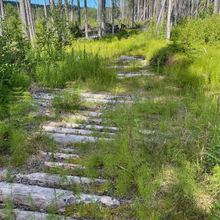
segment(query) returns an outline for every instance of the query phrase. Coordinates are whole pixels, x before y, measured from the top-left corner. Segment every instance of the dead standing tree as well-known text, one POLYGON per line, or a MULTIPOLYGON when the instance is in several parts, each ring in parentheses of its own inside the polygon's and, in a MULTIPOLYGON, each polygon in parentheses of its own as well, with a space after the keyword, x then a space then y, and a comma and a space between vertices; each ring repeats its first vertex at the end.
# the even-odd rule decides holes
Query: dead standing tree
POLYGON ((87 11, 87 0, 84 0, 85 16, 85 38, 88 39, 88 24, 87 11))
POLYGON ((4 9, 3 0, 0 0, 0 36, 2 36, 2 30, 4 18, 4 9))

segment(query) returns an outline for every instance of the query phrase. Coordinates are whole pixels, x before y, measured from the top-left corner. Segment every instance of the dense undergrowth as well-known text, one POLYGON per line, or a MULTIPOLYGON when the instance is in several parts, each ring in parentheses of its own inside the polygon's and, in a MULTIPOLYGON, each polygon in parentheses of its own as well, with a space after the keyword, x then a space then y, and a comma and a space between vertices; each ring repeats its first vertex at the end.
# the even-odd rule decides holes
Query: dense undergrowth
MULTIPOLYGON (((93 178, 101 176, 111 180, 111 184, 107 187, 110 194, 133 200, 134 204, 118 211, 122 213, 129 219, 219 219, 220 212, 219 181, 220 169, 219 132, 220 128, 219 119, 219 60, 220 54, 219 41, 220 15, 200 14, 197 19, 181 20, 173 29, 170 42, 165 42, 165 24, 156 28, 154 20, 145 32, 139 33, 139 30, 128 30, 113 37, 87 41, 71 40, 64 43, 56 33, 58 29, 48 35, 47 30, 42 28, 33 50, 29 42, 23 39, 21 29, 15 31, 5 28, 5 34, 0 38, 1 54, 0 72, 1 78, 0 90, 1 98, 1 110, 0 139, 1 155, 7 153, 12 155, 10 162, 20 165, 32 154, 39 150, 48 139, 42 135, 36 139, 27 140, 29 125, 40 123, 34 118, 30 94, 26 90, 33 82, 38 86, 54 88, 65 88, 69 81, 74 81, 70 86, 81 89, 117 92, 122 94, 131 93, 141 96, 151 97, 146 101, 127 106, 117 106, 114 111, 108 109, 102 114, 109 126, 116 125, 120 130, 114 143, 99 142, 94 145, 88 144, 76 145, 85 155, 86 160, 81 162, 88 168, 79 175, 85 174, 93 178), (121 81, 116 78, 116 71, 104 68, 110 64, 109 59, 116 59, 120 54, 129 55, 144 55, 150 65, 149 71, 154 71, 154 78, 146 77, 121 81), (100 166, 104 167, 105 172, 100 173, 96 168, 100 166), (129 31, 131 36, 126 37, 129 31)), ((54 107, 68 111, 80 109, 80 103, 78 94, 67 94, 62 100, 58 98, 54 100, 54 107)), ((91 213, 91 206, 89 210, 90 217, 101 219, 106 213, 114 219, 115 215, 114 210, 104 213, 95 206, 96 213, 91 213)), ((50 149, 54 149, 54 144, 52 140, 48 145, 50 149)), ((0 155, 0 163, 7 162, 0 155)), ((20 22, 11 20, 19 27, 20 22)))

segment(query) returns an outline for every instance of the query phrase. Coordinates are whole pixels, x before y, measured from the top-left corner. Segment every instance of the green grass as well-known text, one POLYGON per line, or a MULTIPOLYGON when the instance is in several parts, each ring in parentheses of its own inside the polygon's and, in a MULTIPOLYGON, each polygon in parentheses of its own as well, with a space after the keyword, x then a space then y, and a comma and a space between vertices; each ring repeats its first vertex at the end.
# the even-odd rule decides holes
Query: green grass
MULTIPOLYGON (((71 207, 66 212, 71 215, 72 211, 77 209, 79 216, 110 219, 159 219, 197 219, 218 220, 220 213, 220 187, 219 180, 220 172, 219 163, 220 152, 219 89, 219 64, 218 60, 220 55, 217 38, 213 37, 215 44, 209 43, 205 44, 201 35, 196 39, 200 42, 194 45, 195 51, 192 47, 193 40, 196 36, 193 29, 186 45, 185 44, 188 24, 198 29, 199 24, 206 22, 199 19, 196 21, 185 21, 174 30, 184 33, 177 41, 174 37, 170 43, 164 41, 162 28, 158 29, 157 35, 153 37, 153 25, 148 33, 135 33, 127 39, 125 32, 121 35, 96 41, 74 42, 62 51, 62 59, 50 60, 45 52, 41 52, 41 58, 47 61, 36 64, 36 73, 31 77, 42 86, 65 88, 68 81, 71 88, 90 91, 110 91, 114 94, 132 94, 139 98, 146 97, 145 101, 127 105, 118 104, 114 110, 108 109, 102 112, 107 126, 116 125, 119 129, 113 142, 108 142, 101 140, 94 143, 74 144, 73 148, 77 148, 84 159, 76 163, 82 163, 87 169, 70 171, 60 168, 52 168, 50 173, 70 174, 94 178, 101 177, 110 181, 105 190, 112 196, 119 196, 123 199, 133 200, 133 205, 114 209, 98 209, 97 206, 71 207), (128 55, 145 55, 150 66, 146 70, 153 72, 153 76, 131 78, 120 80, 116 78, 116 71, 104 68, 109 64, 109 59, 117 59, 121 54, 128 55)), ((28 134, 24 128, 27 123, 33 123, 30 116, 31 106, 28 94, 23 94, 23 98, 6 106, 11 122, 1 122, 1 145, 2 153, 11 155, 11 162, 22 164, 30 155, 35 153, 47 143, 47 137, 36 137, 25 143, 28 134), (20 114, 24 117, 18 120, 20 114)), ((81 103, 77 93, 68 93, 62 98, 56 98, 53 104, 55 108, 68 112, 77 110, 83 107, 91 107, 95 108, 95 104, 81 103)), ((55 146, 52 140, 47 148, 53 151, 55 146)), ((78 193, 85 189, 72 188, 78 193)), ((132 65, 127 71, 136 70, 132 65)), ((214 17, 214 21, 218 22, 218 17, 214 17)), ((0 162, 5 162, 3 157, 0 162)), ((211 18, 207 18, 209 23, 211 18)))

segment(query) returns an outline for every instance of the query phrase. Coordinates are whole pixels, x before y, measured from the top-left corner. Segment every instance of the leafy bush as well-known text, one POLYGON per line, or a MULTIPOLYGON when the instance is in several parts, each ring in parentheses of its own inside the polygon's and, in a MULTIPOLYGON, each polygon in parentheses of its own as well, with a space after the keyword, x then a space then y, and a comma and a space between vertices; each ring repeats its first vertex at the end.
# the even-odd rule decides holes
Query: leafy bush
POLYGON ((195 48, 196 46, 196 48, 200 46, 204 47, 206 45, 212 46, 218 44, 220 40, 220 15, 218 14, 213 14, 215 15, 205 17, 203 20, 202 18, 194 19, 188 18, 187 20, 183 19, 181 19, 172 31, 171 36, 171 40, 178 44, 182 44, 188 47, 195 48))

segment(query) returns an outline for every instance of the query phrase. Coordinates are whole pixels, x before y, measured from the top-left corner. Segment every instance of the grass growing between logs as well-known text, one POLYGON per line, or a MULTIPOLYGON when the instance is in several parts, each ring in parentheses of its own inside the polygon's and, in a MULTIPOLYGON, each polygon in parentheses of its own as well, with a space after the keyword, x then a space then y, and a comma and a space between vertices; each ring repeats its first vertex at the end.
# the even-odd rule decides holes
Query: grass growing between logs
MULTIPOLYGON (((219 200, 218 190, 219 186, 216 179, 219 174, 218 157, 218 135, 219 129, 218 116, 218 98, 206 95, 205 96, 203 91, 195 91, 188 87, 184 89, 181 93, 174 98, 169 97, 170 93, 169 89, 164 86, 163 93, 163 99, 153 99, 131 105, 117 106, 115 110, 110 110, 103 112, 105 118, 111 118, 111 124, 115 124, 120 129, 113 143, 104 141, 91 145, 73 146, 82 149, 87 159, 85 172, 87 176, 94 177, 102 176, 110 181, 110 185, 107 192, 112 194, 112 196, 119 196, 124 199, 128 199, 133 201, 135 205, 131 207, 126 212, 130 219, 136 218, 141 219, 162 219, 166 218, 173 219, 216 219, 219 214, 218 204, 219 200), (97 167, 102 167, 101 171, 97 172, 97 167)), ((152 85, 152 94, 155 88, 152 85)))
MULTIPOLYGON (((68 187, 76 193, 85 192, 101 193, 114 197, 119 197, 123 200, 130 201, 133 205, 125 205, 121 207, 109 209, 105 207, 99 207, 95 204, 74 206, 66 208, 66 215, 85 218, 106 219, 175 219, 207 219, 216 220, 220 218, 220 159, 219 134, 220 130, 219 111, 219 64, 218 60, 220 53, 218 46, 208 43, 198 43, 194 42, 195 33, 189 36, 187 34, 174 40, 178 33, 177 27, 173 35, 173 42, 167 43, 162 39, 155 39, 146 41, 148 33, 143 33, 126 38, 106 38, 99 41, 75 42, 59 55, 59 59, 51 59, 45 50, 40 51, 41 62, 35 65, 35 71, 28 75, 26 70, 24 74, 27 79, 32 79, 40 85, 55 88, 66 88, 67 82, 72 81, 70 87, 74 89, 92 91, 109 91, 113 94, 130 95, 137 97, 137 102, 130 104, 117 104, 114 110, 106 108, 102 116, 106 127, 104 131, 108 132, 107 127, 114 125, 118 127, 114 141, 107 142, 103 139, 94 143, 73 144, 73 148, 78 149, 83 158, 73 161, 65 161, 85 166, 86 169, 70 170, 59 167, 52 168, 47 172, 65 175, 89 176, 93 179, 100 177, 108 180, 108 184, 100 188, 96 186, 84 188, 73 184, 68 187), (115 70, 104 68, 110 65, 109 58, 115 61, 120 54, 129 55, 144 55, 150 65, 145 70, 153 75, 122 79, 117 79, 115 70)), ((29 92, 24 94, 22 88, 14 89, 9 99, 1 109, 3 119, 0 125, 1 134, 0 143, 1 151, 0 164, 22 165, 28 157, 42 149, 49 151, 56 152, 56 146, 48 137, 41 134, 28 138, 30 132, 36 131, 29 125, 38 125, 43 121, 38 121, 33 114, 33 108, 29 92)), ((82 103, 78 93, 66 93, 63 97, 54 99, 53 107, 64 112, 74 112, 82 108, 86 109, 95 108, 94 104, 82 103)), ((184 24, 179 25, 185 34, 188 26, 195 25, 194 21, 187 20, 184 24)), ((127 72, 140 70, 137 63, 123 71, 127 72)), ((214 17, 215 21, 219 23, 219 18, 214 17)), ((73 121, 78 124, 83 121, 73 121)), ((207 22, 211 23, 208 17, 207 22)))

